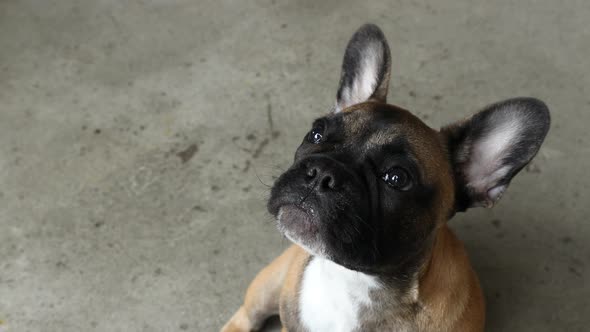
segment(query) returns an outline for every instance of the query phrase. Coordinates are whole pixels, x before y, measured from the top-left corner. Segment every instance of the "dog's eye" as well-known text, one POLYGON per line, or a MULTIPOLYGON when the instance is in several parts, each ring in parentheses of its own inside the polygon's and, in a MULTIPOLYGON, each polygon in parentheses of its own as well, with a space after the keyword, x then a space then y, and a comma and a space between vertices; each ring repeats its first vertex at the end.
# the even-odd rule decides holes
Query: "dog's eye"
POLYGON ((411 189, 412 183, 410 176, 407 171, 400 167, 395 167, 387 171, 384 175, 383 173, 382 179, 389 185, 395 189, 405 191, 411 189))
POLYGON ((309 143, 310 142, 315 144, 319 144, 322 140, 324 135, 324 126, 321 124, 319 124, 314 126, 314 127, 310 132, 308 136, 309 143))

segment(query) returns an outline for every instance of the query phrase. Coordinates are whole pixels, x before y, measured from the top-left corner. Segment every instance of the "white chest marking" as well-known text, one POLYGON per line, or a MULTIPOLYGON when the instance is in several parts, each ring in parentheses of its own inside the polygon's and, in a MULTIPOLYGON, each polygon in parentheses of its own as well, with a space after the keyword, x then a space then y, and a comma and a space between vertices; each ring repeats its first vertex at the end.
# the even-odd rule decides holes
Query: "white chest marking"
POLYGON ((373 277, 360 272, 352 271, 323 258, 314 257, 305 270, 302 282, 299 300, 300 318, 303 324, 309 331, 318 332, 328 331, 339 332, 353 331, 358 325, 358 319, 359 309, 371 306, 370 291, 379 288, 379 282, 373 277))

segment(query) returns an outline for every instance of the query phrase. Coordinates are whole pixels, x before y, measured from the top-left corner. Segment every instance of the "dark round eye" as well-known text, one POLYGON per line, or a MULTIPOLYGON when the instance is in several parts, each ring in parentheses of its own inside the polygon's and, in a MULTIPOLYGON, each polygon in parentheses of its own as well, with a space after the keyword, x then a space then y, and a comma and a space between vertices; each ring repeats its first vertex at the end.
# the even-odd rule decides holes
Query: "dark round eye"
POLYGON ((324 126, 320 125, 317 125, 311 130, 309 134, 308 139, 311 143, 318 144, 322 141, 324 132, 324 126))
POLYGON ((382 179, 389 185, 395 189, 403 191, 411 189, 412 183, 410 176, 407 171, 400 167, 395 167, 387 171, 384 175, 383 173, 382 179))

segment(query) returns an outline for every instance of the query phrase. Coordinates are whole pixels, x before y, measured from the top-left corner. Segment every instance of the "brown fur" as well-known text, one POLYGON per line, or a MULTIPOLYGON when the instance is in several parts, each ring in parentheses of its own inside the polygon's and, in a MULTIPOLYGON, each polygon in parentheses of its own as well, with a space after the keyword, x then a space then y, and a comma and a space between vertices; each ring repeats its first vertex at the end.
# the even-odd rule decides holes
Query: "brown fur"
POLYGON ((419 331, 483 331, 485 317, 484 300, 477 276, 471 267, 468 257, 462 244, 445 224, 438 230, 430 261, 419 280, 419 302, 422 308, 416 318, 419 331))

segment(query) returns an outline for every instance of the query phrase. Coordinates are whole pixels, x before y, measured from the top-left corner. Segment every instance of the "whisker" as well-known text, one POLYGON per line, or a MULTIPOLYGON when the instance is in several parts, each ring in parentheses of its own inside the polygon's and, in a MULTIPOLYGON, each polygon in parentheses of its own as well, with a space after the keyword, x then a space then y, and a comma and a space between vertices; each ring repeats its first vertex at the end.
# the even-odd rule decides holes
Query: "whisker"
POLYGON ((267 184, 263 182, 259 176, 257 169, 257 167, 255 166, 253 166, 254 172, 257 178, 260 183, 268 188, 271 188, 272 186, 267 184))
POLYGON ((263 168, 279 170, 282 173, 287 170, 285 168, 278 165, 271 165, 265 164, 267 165, 258 165, 259 168, 263 168))

